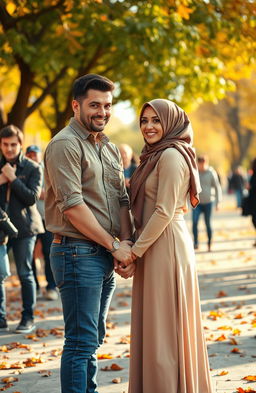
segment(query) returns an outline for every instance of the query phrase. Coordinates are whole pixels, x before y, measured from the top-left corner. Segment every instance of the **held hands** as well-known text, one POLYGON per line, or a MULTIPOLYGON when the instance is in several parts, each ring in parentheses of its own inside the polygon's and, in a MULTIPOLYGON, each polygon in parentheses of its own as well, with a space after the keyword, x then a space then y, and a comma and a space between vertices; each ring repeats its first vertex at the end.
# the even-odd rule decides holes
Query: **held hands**
POLYGON ((136 268, 136 264, 134 263, 132 263, 127 266, 123 267, 122 264, 115 259, 114 260, 114 266, 115 272, 119 274, 122 278, 127 279, 133 276, 135 272, 136 268))
POLYGON ((114 268, 116 272, 117 273, 122 277, 126 279, 131 277, 135 274, 136 267, 135 263, 133 263, 137 257, 136 255, 132 253, 131 248, 133 244, 131 241, 125 240, 121 241, 119 249, 114 252, 113 251, 114 261, 114 268))
POLYGON ((128 240, 124 240, 120 242, 120 246, 118 250, 117 250, 112 253, 115 259, 120 262, 122 263, 123 267, 127 266, 133 262, 134 258, 131 251, 131 246, 134 244, 130 241, 128 240))
POLYGON ((8 163, 6 163, 2 168, 2 173, 9 183, 15 180, 16 178, 16 165, 12 166, 8 163))

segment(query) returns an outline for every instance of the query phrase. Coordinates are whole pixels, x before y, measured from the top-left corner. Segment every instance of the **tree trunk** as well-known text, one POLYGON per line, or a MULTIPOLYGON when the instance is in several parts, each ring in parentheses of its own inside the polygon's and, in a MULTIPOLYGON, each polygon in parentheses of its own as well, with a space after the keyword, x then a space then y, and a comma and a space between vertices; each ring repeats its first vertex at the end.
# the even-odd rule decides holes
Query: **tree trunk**
POLYGON ((16 100, 12 108, 10 113, 8 115, 8 124, 13 124, 23 130, 24 125, 27 115, 27 109, 31 91, 32 87, 33 87, 34 75, 29 66, 19 57, 17 60, 19 66, 20 74, 20 82, 19 89, 17 95, 16 100))

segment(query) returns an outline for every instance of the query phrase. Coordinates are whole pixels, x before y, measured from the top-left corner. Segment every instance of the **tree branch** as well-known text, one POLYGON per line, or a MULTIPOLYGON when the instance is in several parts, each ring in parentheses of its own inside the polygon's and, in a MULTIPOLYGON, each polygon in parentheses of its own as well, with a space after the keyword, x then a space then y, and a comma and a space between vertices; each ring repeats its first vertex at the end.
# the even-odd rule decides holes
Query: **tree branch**
POLYGON ((59 73, 47 86, 43 91, 41 95, 37 98, 31 106, 27 108, 26 114, 26 118, 27 117, 33 113, 39 106, 44 100, 45 98, 52 90, 56 85, 59 80, 63 77, 68 67, 66 66, 62 68, 62 69, 59 73))
POLYGON ((60 0, 54 5, 48 7, 42 8, 39 12, 35 12, 14 18, 10 15, 6 9, 4 1, 0 0, 0 20, 2 23, 5 31, 15 27, 19 21, 34 21, 35 19, 56 9, 61 9, 63 5, 64 7, 65 0, 60 0))

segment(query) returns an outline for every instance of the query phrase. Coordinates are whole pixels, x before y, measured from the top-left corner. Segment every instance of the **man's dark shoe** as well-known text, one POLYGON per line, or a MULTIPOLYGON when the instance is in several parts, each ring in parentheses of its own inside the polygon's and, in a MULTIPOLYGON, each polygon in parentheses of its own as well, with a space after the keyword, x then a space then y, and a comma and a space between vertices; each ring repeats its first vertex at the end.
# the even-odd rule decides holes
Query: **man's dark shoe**
POLYGON ((0 331, 7 331, 9 330, 6 319, 4 318, 0 318, 0 331))
POLYGON ((33 320, 29 319, 25 319, 23 317, 21 321, 15 330, 16 333, 28 333, 32 332, 35 328, 35 326, 33 320))

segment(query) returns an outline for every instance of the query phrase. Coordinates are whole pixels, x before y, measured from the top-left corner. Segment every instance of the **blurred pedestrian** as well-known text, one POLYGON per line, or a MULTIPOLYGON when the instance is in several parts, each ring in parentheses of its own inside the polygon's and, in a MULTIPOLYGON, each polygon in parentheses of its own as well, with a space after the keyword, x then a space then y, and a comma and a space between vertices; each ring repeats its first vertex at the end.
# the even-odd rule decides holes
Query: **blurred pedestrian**
MULTIPOLYGON (((256 157, 252 162, 251 170, 252 168, 251 176, 249 180, 249 209, 251 213, 252 218, 252 222, 255 229, 256 231, 256 157)), ((256 246, 256 239, 253 245, 255 248, 256 246)))
POLYGON ((239 165, 238 168, 237 166, 228 180, 228 189, 229 193, 234 192, 235 194, 237 207, 240 208, 242 207, 242 200, 244 192, 246 188, 246 180, 243 174, 242 168, 239 165))
MULTIPOLYGON (((18 230, 18 234, 17 238, 10 238, 7 244, 7 252, 12 248, 18 276, 21 284, 22 304, 23 307, 21 320, 16 329, 16 333, 28 333, 35 329, 33 312, 36 302, 36 287, 32 267, 33 252, 37 234, 44 232, 44 229, 41 217, 36 207, 36 202, 41 193, 43 175, 42 170, 38 164, 25 157, 22 152, 23 134, 21 130, 14 125, 10 125, 0 129, 0 146, 2 154, 2 158, 0 162, 0 206, 3 206, 11 221, 18 230)), ((4 281, 5 275, 0 274, 0 326, 7 326, 4 296, 4 281)))
MULTIPOLYGON (((46 289, 44 296, 46 300, 58 300, 58 293, 56 287, 50 264, 50 249, 53 237, 51 232, 47 231, 45 225, 45 215, 44 196, 45 198, 44 181, 40 198, 36 201, 37 208, 42 218, 43 224, 44 224, 45 232, 37 235, 37 239, 36 244, 41 241, 42 248, 42 252, 44 260, 44 269, 46 281, 47 282, 46 289)), ((42 152, 38 145, 29 145, 26 150, 26 156, 32 160, 38 163, 43 169, 42 152)), ((36 284, 37 294, 40 295, 41 291, 39 281, 37 275, 37 268, 35 258, 35 254, 32 263, 33 271, 36 284)))
POLYGON ((130 179, 132 175, 137 167, 137 163, 132 149, 130 145, 126 144, 121 144, 120 146, 119 144, 119 149, 122 159, 123 166, 124 168, 124 173, 126 188, 129 193, 130 187, 130 179))
POLYGON ((208 242, 208 251, 211 251, 212 237, 212 226, 211 222, 212 214, 212 209, 215 204, 216 210, 218 210, 219 203, 222 198, 222 192, 221 188, 216 171, 211 167, 209 165, 209 161, 207 156, 199 156, 197 160, 198 164, 200 182, 202 190, 199 196, 200 202, 197 206, 192 212, 192 227, 194 239, 194 248, 198 249, 199 245, 198 236, 198 226, 200 215, 203 214, 207 232, 208 242))

